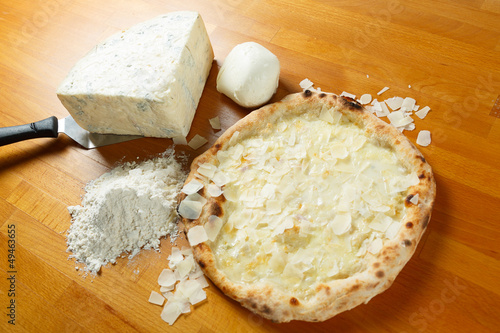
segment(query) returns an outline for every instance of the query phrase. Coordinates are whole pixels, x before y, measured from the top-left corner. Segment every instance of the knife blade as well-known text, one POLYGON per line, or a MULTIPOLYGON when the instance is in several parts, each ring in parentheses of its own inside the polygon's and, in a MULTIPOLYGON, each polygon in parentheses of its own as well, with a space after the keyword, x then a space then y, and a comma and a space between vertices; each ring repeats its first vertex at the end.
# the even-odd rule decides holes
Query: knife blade
POLYGON ((25 140, 37 138, 48 137, 57 138, 59 133, 64 133, 69 137, 82 146, 89 149, 132 140, 142 138, 142 136, 130 135, 101 134, 95 133, 91 133, 85 130, 78 125, 71 116, 59 120, 54 116, 50 117, 33 123, 15 126, 0 128, 0 146, 9 144, 25 140))

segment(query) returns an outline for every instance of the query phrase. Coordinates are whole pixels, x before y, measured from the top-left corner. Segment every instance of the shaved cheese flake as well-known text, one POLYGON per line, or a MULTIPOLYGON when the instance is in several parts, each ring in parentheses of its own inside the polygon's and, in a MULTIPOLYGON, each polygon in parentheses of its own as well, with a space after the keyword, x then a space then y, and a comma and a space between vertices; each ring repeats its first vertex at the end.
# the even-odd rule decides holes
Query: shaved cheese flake
POLYGON ((415 115, 417 115, 420 119, 424 119, 427 115, 428 113, 431 109, 427 106, 424 107, 415 113, 415 115))
POLYGON ((208 163, 202 163, 204 164, 199 164, 199 166, 197 170, 197 172, 206 177, 210 179, 212 178, 217 170, 217 168, 215 165, 208 163))
POLYGON ((208 143, 208 140, 205 138, 197 134, 189 141, 188 146, 190 146, 193 150, 197 150, 198 149, 207 143, 208 143))
POLYGON ((297 284, 303 279, 303 273, 296 265, 289 262, 289 264, 288 262, 283 270, 283 276, 288 279, 291 280, 292 283, 297 284))
POLYGON ((282 234, 285 230, 290 229, 294 227, 294 223, 292 218, 288 217, 282 222, 283 223, 278 224, 273 232, 273 235, 277 235, 282 234))
POLYGON ((393 110, 398 110, 401 106, 404 100, 403 98, 399 97, 393 97, 386 100, 385 101, 386 104, 393 110))
POLYGON ((342 159, 346 158, 348 155, 349 154, 347 149, 344 145, 340 144, 336 144, 338 145, 334 145, 331 147, 330 154, 333 158, 342 159))
POLYGON ((175 247, 172 247, 170 256, 168 257, 169 263, 171 267, 175 267, 177 264, 178 263, 183 260, 183 255, 179 248, 175 247))
POLYGON ((220 120, 218 116, 215 117, 210 119, 209 118, 209 122, 211 126, 214 130, 220 130, 221 128, 220 120))
POLYGON ((404 126, 404 129, 410 131, 411 131, 415 130, 416 126, 414 123, 409 123, 408 125, 404 126))
POLYGON ((214 184, 209 184, 207 188, 207 190, 210 196, 213 197, 219 197, 222 193, 222 191, 220 187, 214 184))
POLYGON ((200 204, 205 205, 207 201, 204 197, 197 193, 192 193, 187 196, 184 201, 189 200, 187 201, 192 201, 202 203, 200 204))
POLYGON ((187 277, 188 274, 193 270, 194 266, 194 260, 192 255, 188 256, 184 259, 184 260, 177 264, 177 269, 180 279, 182 280, 187 277))
POLYGON ((328 277, 332 277, 336 275, 340 272, 340 270, 338 266, 338 264, 339 263, 335 262, 331 269, 327 272, 327 275, 328 277))
POLYGON ((377 102, 373 103, 373 107, 372 108, 374 112, 382 112, 383 110, 381 104, 381 102, 375 101, 377 102))
POLYGON ((174 137, 172 138, 174 145, 186 145, 188 144, 186 138, 181 136, 177 137, 174 137))
POLYGON ((238 201, 238 192, 236 187, 225 187, 223 191, 223 194, 225 198, 229 201, 234 202, 238 201))
POLYGON ((203 276, 203 272, 200 267, 195 261, 194 269, 188 274, 188 278, 191 279, 196 279, 200 277, 201 276, 203 276))
POLYGON ((397 234, 398 233, 401 226, 401 223, 397 222, 393 222, 388 228, 385 234, 388 239, 393 239, 397 234))
POLYGON ((189 183, 185 184, 181 191, 182 192, 188 195, 198 192, 199 190, 203 188, 203 184, 200 182, 196 180, 191 180, 189 183))
POLYGON ((410 200, 410 202, 414 204, 415 205, 419 204, 418 203, 419 198, 419 194, 418 193, 414 195, 410 200))
POLYGON ((302 80, 299 84, 302 89, 305 90, 306 90, 312 87, 314 84, 313 82, 306 78, 307 79, 302 80))
POLYGON ((165 306, 161 314, 161 319, 168 323, 170 324, 168 325, 173 325, 174 323, 177 319, 182 313, 181 309, 177 303, 175 302, 170 302, 169 300, 165 306))
POLYGON ((373 254, 375 254, 379 253, 383 246, 383 240, 379 238, 377 238, 373 240, 372 243, 368 246, 367 251, 373 254))
POLYGON ((370 103, 372 99, 372 96, 369 94, 364 94, 360 96, 359 102, 364 105, 365 105, 370 103))
POLYGON ((173 286, 176 282, 177 281, 175 275, 175 273, 170 269, 163 269, 163 270, 159 276, 158 279, 158 283, 160 286, 167 287, 173 286))
POLYGON ((205 231, 209 240, 213 242, 217 237, 222 227, 223 223, 222 219, 215 215, 210 215, 206 224, 204 225, 205 231))
POLYGON ((401 111, 395 111, 393 112, 392 112, 388 115, 387 116, 391 123, 392 124, 394 124, 400 122, 405 117, 403 112, 401 111))
MULTIPOLYGON (((174 290, 175 286, 175 284, 171 286, 161 286, 160 288, 160 292, 165 295, 165 293, 169 292, 173 290, 174 290)), ((175 276, 175 273, 174 274, 175 276)))
POLYGON ((188 200, 184 199, 180 204, 178 208, 178 213, 183 217, 189 219, 196 219, 200 216, 202 211, 203 205, 201 202, 188 200))
POLYGON ((283 270, 285 266, 286 262, 283 254, 279 252, 273 252, 271 258, 268 263, 270 268, 277 273, 281 273, 283 270))
POLYGON ((387 116, 391 123, 394 127, 403 127, 413 122, 414 120, 409 116, 405 116, 404 112, 402 111, 395 111, 387 115, 387 116))
POLYGON ((155 291, 151 291, 150 298, 149 296, 149 301, 150 303, 162 306, 165 300, 165 299, 162 295, 155 291))
POLYGON ((347 97, 355 100, 356 99, 356 95, 343 91, 340 95, 340 96, 345 97, 347 97))
POLYGON ((268 200, 266 203, 266 213, 270 215, 273 215, 278 214, 281 212, 282 208, 279 200, 268 200))
POLYGON ((209 287, 209 284, 204 275, 202 275, 200 276, 196 278, 195 277, 195 281, 197 281, 203 289, 204 288, 209 287))
POLYGON ((392 125, 396 127, 405 127, 412 123, 414 120, 409 116, 404 116, 403 118, 398 121, 394 123, 391 122, 392 125))
POLYGON ((193 251, 191 247, 183 246, 181 249, 181 253, 185 256, 192 255, 193 253, 193 251))
POLYGON ((349 214, 336 214, 334 218, 330 223, 331 228, 333 232, 337 235, 341 235, 345 233, 350 230, 351 226, 351 220, 352 222, 351 215, 349 214))
POLYGON ((390 111, 387 106, 385 102, 378 102, 380 110, 375 110, 376 116, 378 117, 382 117, 386 116, 390 114, 390 111))
POLYGON ((273 197, 275 194, 277 186, 273 184, 268 183, 264 185, 260 193, 260 195, 264 197, 269 199, 273 197))
POLYGON ((382 232, 386 231, 393 221, 393 219, 388 216, 384 214, 379 214, 367 225, 372 229, 376 231, 382 232))
POLYGON ((421 130, 423 131, 420 131, 417 138, 416 143, 421 146, 428 146, 431 142, 431 136, 430 131, 426 130, 421 130))
POLYGON ((388 88, 390 87, 385 87, 381 89, 377 94, 378 95, 380 95, 390 89, 388 88))
POLYGON ((187 237, 191 246, 194 246, 208 240, 208 237, 206 232, 203 226, 198 225, 191 228, 189 230, 187 234, 187 237))
POLYGON ((206 296, 200 300, 199 294, 199 290, 204 292, 201 287, 200 283, 195 280, 185 280, 180 282, 177 286, 176 293, 178 292, 179 293, 193 305, 206 298, 206 296))
POLYGON ((332 110, 325 107, 323 107, 320 113, 319 118, 320 119, 331 124, 332 122, 333 124, 333 117, 331 111, 332 110))
POLYGON ((238 138, 240 132, 239 131, 235 131, 231 137, 231 138, 228 143, 229 146, 232 146, 237 142, 238 138))
POLYGON ((220 187, 221 187, 228 183, 229 182, 229 178, 222 172, 221 171, 217 171, 214 174, 213 178, 212 176, 212 182, 213 180, 214 184, 220 187))
POLYGON ((179 302, 179 306, 181 310, 182 314, 190 313, 191 311, 190 302, 188 300, 184 300, 181 302, 179 302))
POLYGON ((403 101, 401 107, 402 108, 403 108, 407 111, 413 111, 414 105, 415 107, 416 100, 412 98, 408 97, 406 97, 403 101))

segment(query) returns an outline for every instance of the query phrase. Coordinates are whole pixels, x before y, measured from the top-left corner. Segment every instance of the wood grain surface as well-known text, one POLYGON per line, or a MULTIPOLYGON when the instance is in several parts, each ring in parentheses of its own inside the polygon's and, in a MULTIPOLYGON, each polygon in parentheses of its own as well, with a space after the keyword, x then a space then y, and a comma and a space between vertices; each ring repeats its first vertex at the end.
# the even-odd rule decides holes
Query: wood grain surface
MULTIPOLYGON (((157 276, 166 265, 171 245, 168 239, 162 240, 161 252, 143 251, 132 260, 119 259, 117 264, 104 267, 98 277, 84 277, 66 251, 65 233, 71 224, 67 206, 80 204, 84 185, 122 162, 148 159, 172 146, 171 140, 147 138, 86 151, 64 135, 56 139, 38 139, 0 147, 0 332, 322 332, 500 332, 500 324, 500 112, 493 107, 500 95, 500 1, 496 0, 407 0, 403 1, 247 0, 149 0, 111 1, 82 0, 12 1, 0 0, 0 127, 30 123, 50 116, 65 117, 67 113, 54 92, 74 63, 97 43, 113 33, 162 13, 178 10, 197 10, 204 19, 215 53, 215 60, 188 139, 199 133, 213 143, 223 131, 249 112, 216 91, 215 82, 219 68, 229 51, 238 43, 256 41, 271 50, 281 61, 280 86, 272 101, 277 101, 287 94, 300 91, 299 82, 307 77, 324 91, 376 94, 383 86, 391 87, 379 100, 395 96, 416 98, 418 104, 433 109, 424 120, 416 119, 417 130, 404 132, 414 143, 419 130, 431 130, 433 143, 420 149, 434 169, 438 195, 431 222, 414 256, 389 289, 366 304, 321 323, 294 322, 286 324, 276 324, 252 314, 225 296, 212 284, 207 290, 208 300, 170 326, 160 318, 161 307, 147 303, 151 290, 157 290, 157 276), (15 229, 14 268, 9 266, 9 238, 13 233, 15 229), (210 127, 208 118, 220 116, 223 129, 217 132, 210 127), (10 304, 15 300, 15 325, 9 324, 10 304)), ((206 145, 195 151, 185 147, 177 148, 192 159, 210 146, 206 145)), ((180 246, 187 242, 181 238, 176 243, 180 246)))

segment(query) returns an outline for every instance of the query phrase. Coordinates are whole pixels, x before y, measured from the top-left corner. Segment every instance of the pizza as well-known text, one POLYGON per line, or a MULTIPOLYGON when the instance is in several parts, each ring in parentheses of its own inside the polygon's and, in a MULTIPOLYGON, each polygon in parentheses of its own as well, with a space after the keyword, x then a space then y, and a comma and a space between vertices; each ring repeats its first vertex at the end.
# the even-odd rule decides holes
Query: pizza
POLYGON ((183 188, 178 209, 196 260, 213 283, 228 296, 253 312, 276 322, 287 322, 292 320, 323 321, 368 301, 388 288, 411 257, 429 222, 435 198, 436 186, 431 167, 416 147, 394 127, 384 122, 350 98, 307 90, 302 93, 291 94, 279 102, 265 106, 252 112, 225 131, 212 147, 193 161, 190 173, 183 188))

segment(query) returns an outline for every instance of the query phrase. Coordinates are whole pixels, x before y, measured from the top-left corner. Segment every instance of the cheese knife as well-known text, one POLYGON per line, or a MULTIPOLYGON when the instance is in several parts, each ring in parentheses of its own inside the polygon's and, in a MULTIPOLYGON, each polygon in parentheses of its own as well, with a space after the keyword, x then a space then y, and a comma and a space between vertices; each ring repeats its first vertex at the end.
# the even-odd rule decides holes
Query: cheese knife
POLYGON ((0 128, 0 146, 30 139, 48 137, 57 138, 59 133, 64 133, 83 147, 89 149, 136 139, 143 137, 141 136, 125 135, 105 134, 91 133, 85 130, 78 125, 70 115, 62 119, 58 119, 54 116, 50 117, 33 123, 15 126, 0 128))

